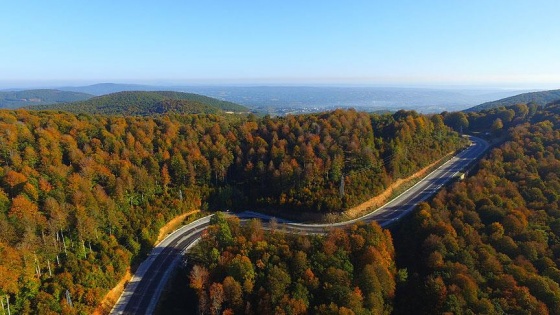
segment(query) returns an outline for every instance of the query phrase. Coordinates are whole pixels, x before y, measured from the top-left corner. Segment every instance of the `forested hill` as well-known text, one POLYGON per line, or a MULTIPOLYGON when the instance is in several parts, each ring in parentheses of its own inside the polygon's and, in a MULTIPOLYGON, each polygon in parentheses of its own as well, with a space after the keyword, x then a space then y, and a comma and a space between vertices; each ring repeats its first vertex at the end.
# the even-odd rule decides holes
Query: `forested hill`
POLYGON ((431 202, 422 204, 417 211, 402 228, 395 232, 395 245, 401 268, 407 268, 410 280, 397 294, 395 314, 560 314, 560 105, 552 104, 539 109, 524 122, 517 124, 508 131, 506 142, 493 150, 480 162, 478 174, 439 193, 431 202))
POLYGON ((374 115, 362 112, 340 110, 321 114, 273 118, 267 117, 216 115, 159 115, 154 117, 85 115, 56 111, 5 111, 0 111, 0 280, 0 296, 9 298, 13 314, 90 314, 104 295, 124 274, 131 262, 143 258, 154 242, 160 227, 171 218, 195 208, 226 209, 255 209, 268 207, 290 212, 310 211, 324 213, 343 210, 367 199, 381 191, 395 180, 412 173, 464 145, 463 139, 443 124, 443 117, 436 115, 431 117, 403 111, 390 115, 374 115), (66 303, 66 289, 73 302, 73 308, 66 303))
POLYGON ((82 101, 92 98, 94 96, 86 93, 64 91, 49 89, 38 89, 36 90, 8 91, 0 91, 0 108, 16 108, 34 105, 41 105, 82 101))
POLYGON ((535 103, 536 105, 543 106, 547 104, 555 101, 560 100, 560 90, 548 90, 550 91, 545 91, 526 93, 521 94, 502 99, 496 101, 488 102, 482 104, 465 110, 465 112, 473 112, 501 107, 505 107, 512 106, 518 104, 524 104, 535 103))
POLYGON ((216 113, 221 111, 242 112, 249 112, 248 108, 237 104, 208 97, 196 94, 168 91, 127 91, 109 94, 92 98, 85 101, 62 104, 56 104, 45 106, 34 106, 29 109, 45 110, 61 110, 76 113, 82 113, 112 115, 139 116, 145 116, 157 114, 174 113, 180 114, 199 113, 216 113))

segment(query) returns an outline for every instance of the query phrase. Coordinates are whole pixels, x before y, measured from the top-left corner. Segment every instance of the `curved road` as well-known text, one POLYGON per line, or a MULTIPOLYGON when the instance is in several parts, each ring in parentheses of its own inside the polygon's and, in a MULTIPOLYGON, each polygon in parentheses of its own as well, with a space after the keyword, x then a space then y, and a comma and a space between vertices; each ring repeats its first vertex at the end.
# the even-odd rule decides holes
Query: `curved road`
MULTIPOLYGON (((123 293, 110 314, 152 314, 156 306, 163 289, 172 272, 179 263, 184 253, 197 242, 202 232, 209 224, 211 216, 207 216, 180 228, 170 235, 153 249, 149 256, 140 266, 126 287, 123 293)), ((376 221, 383 227, 390 225, 412 211, 417 204, 427 199, 434 194, 445 184, 452 180, 461 171, 466 169, 475 161, 481 157, 488 147, 488 143, 480 138, 470 137, 472 145, 459 153, 413 186, 377 210, 359 218, 344 222, 332 224, 304 224, 278 220, 282 227, 291 232, 312 234, 323 233, 332 227, 343 227, 359 221, 376 221)), ((258 218, 268 221, 272 217, 252 212, 246 212, 238 215, 241 219, 258 218)))

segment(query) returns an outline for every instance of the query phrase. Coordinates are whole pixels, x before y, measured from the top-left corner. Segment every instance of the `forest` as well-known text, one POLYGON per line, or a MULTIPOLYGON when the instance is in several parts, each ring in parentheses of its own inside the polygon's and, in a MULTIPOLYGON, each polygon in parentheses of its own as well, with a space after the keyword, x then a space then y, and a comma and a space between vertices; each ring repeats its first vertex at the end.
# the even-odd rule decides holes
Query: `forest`
POLYGON ((477 112, 490 109, 501 107, 509 107, 514 106, 520 104, 534 104, 542 107, 550 103, 552 103, 560 99, 560 90, 550 90, 546 91, 542 91, 526 93, 521 94, 501 99, 495 101, 487 102, 477 106, 475 106, 464 111, 471 112, 477 112))
POLYGON ((326 114, 289 116, 276 118, 264 117, 259 124, 253 121, 248 121, 241 125, 231 173, 215 174, 217 183, 220 179, 233 182, 232 191, 226 191, 224 197, 216 201, 225 207, 240 208, 235 204, 228 204, 232 200, 258 208, 269 207, 294 211, 339 212, 366 200, 382 191, 394 180, 408 175, 465 145, 466 141, 446 127, 440 114, 429 117, 406 111, 400 111, 391 115, 378 115, 361 112, 337 110, 326 114), (243 189, 240 198, 230 198, 231 194, 239 194, 239 189, 243 189))
POLYGON ((464 145, 465 140, 445 125, 442 115, 424 116, 408 110, 382 115, 345 110, 302 116, 270 117, 166 114, 154 117, 118 117, 48 111, 0 111, 0 280, 0 296, 8 297, 13 313, 38 314, 90 314, 106 293, 124 274, 127 267, 136 265, 152 247, 159 230, 168 220, 191 209, 256 209, 277 208, 282 211, 327 213, 342 211, 373 196, 394 180, 408 175, 464 145))
POLYGON ((560 314, 560 103, 549 105, 532 113, 529 122, 520 122, 508 131, 507 141, 491 151, 487 157, 480 162, 477 174, 440 192, 431 202, 421 204, 416 212, 406 223, 393 233, 397 255, 397 265, 408 269, 409 282, 398 289, 395 302, 396 314, 440 314, 444 313, 465 314, 560 314))
POLYGON ((236 220, 215 219, 199 247, 193 250, 191 258, 197 262, 190 272, 190 286, 197 294, 200 314, 239 314, 243 313, 286 314, 560 314, 560 102, 542 108, 523 105, 494 109, 466 116, 473 129, 488 130, 488 126, 480 122, 503 118, 509 129, 492 136, 497 145, 472 171, 474 175, 445 188, 429 201, 421 203, 413 214, 389 230, 382 230, 376 225, 359 225, 343 230, 331 230, 327 236, 295 236, 276 231, 256 234, 258 221, 241 226, 236 220), (313 244, 302 251, 319 286, 312 287, 293 265, 302 244, 313 244), (340 264, 340 251, 346 252, 348 263, 336 282, 345 285, 333 296, 331 279, 336 272, 328 263, 340 264), (374 259, 377 273, 364 274, 370 262, 364 262, 363 244, 374 242, 369 249, 385 259, 374 259), (242 260, 252 278, 246 290, 237 266, 242 260), (274 283, 283 283, 282 291, 275 291, 274 283), (331 257, 327 260, 316 260, 325 253, 331 257), (299 290, 299 284, 303 284, 306 290, 299 290), (368 289, 367 281, 374 285, 368 289))
POLYGON ((197 246, 189 255, 190 261, 196 262, 190 274, 190 287, 198 293, 198 314, 391 314, 397 278, 391 235, 388 230, 382 230, 376 223, 355 225, 345 230, 335 229, 325 236, 296 236, 272 229, 264 231, 261 221, 254 219, 243 226, 236 217, 227 218, 218 212, 212 219, 212 225, 197 246))
POLYGON ((508 129, 521 123, 528 122, 536 113, 538 109, 543 107, 535 103, 531 102, 526 104, 522 103, 506 107, 502 106, 495 107, 474 112, 446 112, 442 113, 445 124, 453 128, 458 131, 471 132, 498 138, 503 137, 507 137, 507 131, 508 129))

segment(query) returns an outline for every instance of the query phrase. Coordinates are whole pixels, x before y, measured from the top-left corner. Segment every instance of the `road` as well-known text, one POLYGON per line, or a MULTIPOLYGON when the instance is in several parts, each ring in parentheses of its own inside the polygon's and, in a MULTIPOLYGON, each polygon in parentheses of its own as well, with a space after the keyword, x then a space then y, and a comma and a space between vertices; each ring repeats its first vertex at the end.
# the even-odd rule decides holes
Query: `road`
POLYGON ((184 253, 188 248, 196 243, 204 229, 209 225, 210 220, 210 216, 207 216, 182 227, 168 236, 151 251, 148 257, 139 267, 127 285, 110 314, 152 314, 156 306, 165 284, 178 264, 179 264, 184 253))
MULTIPOLYGON (((202 232, 209 225, 210 215, 180 228, 170 235, 153 249, 149 256, 139 267, 110 314, 153 314, 164 287, 171 274, 181 260, 183 253, 196 243, 202 232)), ((447 183, 482 156, 488 147, 488 143, 480 138, 470 137, 473 144, 452 158, 416 184, 383 206, 374 211, 359 218, 344 222, 332 224, 307 224, 278 220, 279 225, 285 230, 295 233, 313 234, 322 233, 334 227, 344 227, 362 221, 368 222, 376 220, 383 228, 395 222, 413 210, 417 204, 427 199, 434 194, 447 183)), ((270 216, 252 212, 246 212, 239 215, 241 219, 256 218, 269 221, 270 216)))

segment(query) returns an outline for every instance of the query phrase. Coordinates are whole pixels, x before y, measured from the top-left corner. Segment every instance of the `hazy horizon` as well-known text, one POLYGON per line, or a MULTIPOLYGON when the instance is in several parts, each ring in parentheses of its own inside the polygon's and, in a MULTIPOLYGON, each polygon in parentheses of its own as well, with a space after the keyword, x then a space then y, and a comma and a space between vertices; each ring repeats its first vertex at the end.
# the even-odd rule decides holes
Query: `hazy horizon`
POLYGON ((530 90, 551 90, 560 89, 560 84, 543 84, 539 85, 523 84, 514 85, 512 84, 495 84, 491 85, 475 84, 401 84, 381 83, 377 84, 333 82, 329 83, 305 82, 290 82, 246 81, 239 82, 225 81, 164 81, 160 80, 152 81, 122 80, 72 80, 50 81, 4 81, 0 80, 0 90, 23 89, 53 89, 69 87, 81 87, 104 84, 127 85, 150 86, 167 88, 170 87, 264 87, 338 87, 343 88, 347 87, 382 88, 409 89, 450 90, 481 90, 496 91, 519 90, 527 91, 530 90))

